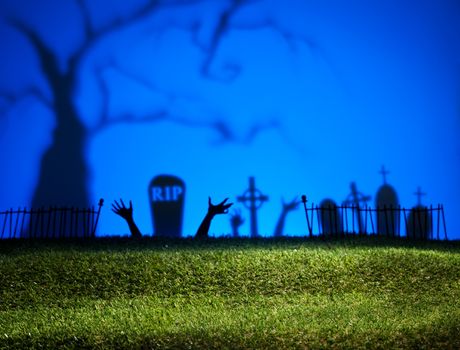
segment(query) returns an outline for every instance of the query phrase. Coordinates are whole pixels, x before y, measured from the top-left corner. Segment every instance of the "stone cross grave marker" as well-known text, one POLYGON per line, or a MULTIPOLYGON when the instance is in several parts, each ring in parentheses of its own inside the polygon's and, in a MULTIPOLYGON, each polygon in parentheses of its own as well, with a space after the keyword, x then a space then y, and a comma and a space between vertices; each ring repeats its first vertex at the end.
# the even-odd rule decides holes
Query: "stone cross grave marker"
POLYGON ((268 201, 268 196, 262 194, 261 191, 256 188, 255 183, 255 177, 249 177, 249 187, 242 195, 237 197, 237 201, 242 203, 250 211, 251 231, 251 238, 255 238, 258 237, 257 214, 257 210, 261 207, 264 202, 268 201))

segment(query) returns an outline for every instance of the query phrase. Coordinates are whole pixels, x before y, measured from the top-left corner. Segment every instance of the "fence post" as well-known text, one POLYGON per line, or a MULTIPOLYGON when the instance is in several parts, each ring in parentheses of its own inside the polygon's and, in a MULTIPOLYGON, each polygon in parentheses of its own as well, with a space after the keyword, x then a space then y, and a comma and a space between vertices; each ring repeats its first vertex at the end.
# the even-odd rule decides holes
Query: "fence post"
MULTIPOLYGON (((372 234, 373 234, 377 233, 375 231, 375 229, 372 216, 372 210, 373 212, 372 208, 369 208, 369 215, 371 223, 372 230, 372 234)), ((377 234, 378 236, 378 233, 377 234)))
POLYGON ((346 233, 348 236, 349 231, 348 222, 348 207, 344 205, 342 207, 345 213, 345 219, 346 233))
POLYGON ((79 215, 80 211, 79 208, 76 208, 75 215, 76 215, 75 226, 75 234, 78 235, 78 227, 79 215))
POLYGON ((37 229, 39 217, 40 215, 40 209, 38 209, 35 211, 32 210, 31 212, 34 212, 36 214, 35 217, 35 224, 33 226, 33 238, 36 239, 37 237, 37 233, 38 229, 37 229))
POLYGON ((24 206, 23 211, 23 213, 21 222, 20 237, 24 236, 23 235, 23 234, 25 235, 24 231, 24 227, 25 219, 27 212, 26 208, 24 206))
POLYGON ((396 237, 396 229, 395 224, 396 226, 395 207, 394 209, 393 204, 391 204, 390 207, 391 226, 392 229, 391 234, 391 235, 393 238, 396 237))
POLYGON ((92 230, 91 234, 92 238, 94 238, 96 234, 96 229, 98 224, 99 218, 101 211, 101 209, 104 203, 104 199, 102 198, 100 198, 98 205, 99 206, 98 211, 96 217, 95 224, 92 230))
POLYGON ((407 237, 407 221, 406 208, 403 208, 404 218, 405 225, 406 235, 406 239, 407 237))
MULTIPOLYGON (((16 238, 18 226, 19 224, 20 209, 19 207, 16 213, 17 214, 16 216, 16 220, 15 225, 13 238, 16 238)), ((12 238, 11 236, 10 239, 12 238)))
POLYGON ((446 228, 445 218, 444 213, 444 209, 442 204, 441 206, 441 210, 443 222, 444 234, 445 237, 443 238, 446 240, 448 240, 446 228))
POLYGON ((433 207, 431 203, 430 208, 430 240, 433 240, 434 236, 433 229, 433 207))
MULTIPOLYGON (((315 208, 316 212, 317 223, 318 231, 318 236, 322 235, 320 233, 320 214, 319 209, 322 207, 318 207, 318 205, 317 204, 315 208)), ((313 227, 313 218, 312 220, 312 229, 313 227)), ((312 204, 312 208, 313 210, 313 202, 312 204)), ((313 215, 313 211, 312 210, 312 215, 313 215)))
MULTIPOLYGON (((4 233, 6 226, 7 219, 7 215, 3 215, 5 216, 4 219, 3 225, 1 238, 3 239, 4 235, 4 233)), ((4 214, 7 212, 3 212, 0 214, 4 214)))

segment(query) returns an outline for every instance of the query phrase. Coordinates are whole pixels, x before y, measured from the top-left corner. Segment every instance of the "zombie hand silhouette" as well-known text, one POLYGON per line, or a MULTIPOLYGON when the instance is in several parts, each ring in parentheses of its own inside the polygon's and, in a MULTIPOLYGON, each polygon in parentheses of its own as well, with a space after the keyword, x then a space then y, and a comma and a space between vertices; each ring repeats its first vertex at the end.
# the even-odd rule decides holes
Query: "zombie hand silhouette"
POLYGON ((229 208, 234 204, 232 203, 226 204, 228 198, 224 199, 220 204, 214 205, 211 203, 211 199, 209 196, 208 203, 208 211, 202 222, 199 227, 195 236, 197 238, 207 238, 211 222, 215 215, 223 214, 227 214, 229 208))
POLYGON ((227 204, 225 204, 228 199, 228 198, 225 199, 220 203, 216 205, 214 205, 211 203, 211 199, 209 196, 208 201, 208 214, 215 215, 228 213, 228 209, 233 205, 233 203, 227 204))
POLYGON ((239 228, 245 221, 245 220, 241 215, 241 210, 236 208, 230 216, 230 222, 232 229, 233 237, 239 237, 239 228))
POLYGON ((289 212, 297 209, 300 203, 296 196, 292 201, 287 203, 282 198, 282 210, 274 231, 274 236, 277 237, 282 237, 283 235, 284 228, 286 217, 289 212))
POLYGON ((297 200, 297 197, 290 201, 292 202, 286 203, 283 198, 282 200, 283 212, 288 213, 286 212, 292 211, 297 209, 300 203, 301 202, 297 200))
POLYGON ((119 202, 115 200, 112 204, 112 211, 116 214, 125 219, 129 227, 131 233, 131 237, 138 238, 142 237, 142 235, 140 231, 134 221, 133 216, 133 209, 131 200, 129 203, 130 203, 129 208, 126 207, 122 199, 120 199, 121 204, 121 206, 119 202))
POLYGON ((131 205, 127 209, 122 199, 120 199, 121 203, 121 205, 115 200, 112 204, 112 211, 116 214, 122 217, 123 219, 128 220, 133 218, 132 214, 133 212, 132 203, 131 199, 129 203, 131 205))

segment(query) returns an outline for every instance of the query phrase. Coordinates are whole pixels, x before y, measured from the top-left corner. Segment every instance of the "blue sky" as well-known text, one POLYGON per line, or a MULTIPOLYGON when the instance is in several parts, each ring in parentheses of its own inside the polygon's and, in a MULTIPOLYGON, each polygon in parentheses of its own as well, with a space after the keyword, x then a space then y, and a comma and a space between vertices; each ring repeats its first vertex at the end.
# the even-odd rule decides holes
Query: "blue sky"
MULTIPOLYGON (((397 191, 401 205, 409 208, 416 204, 414 193, 419 185, 426 194, 423 204, 444 204, 449 238, 460 238, 460 223, 456 214, 460 209, 459 162, 460 98, 460 5, 455 1, 239 1, 201 1, 173 6, 171 0, 141 20, 123 26, 91 44, 78 68, 74 99, 80 118, 88 131, 85 152, 88 166, 87 189, 95 205, 101 196, 109 203, 116 198, 133 199, 135 216, 142 233, 152 233, 147 187, 153 176, 172 173, 186 182, 184 234, 194 234, 206 210, 208 195, 216 202, 226 197, 233 200, 246 189, 249 176, 255 176, 257 187, 271 198, 259 211, 259 231, 271 236, 281 209, 281 201, 305 194, 316 204, 327 197, 341 203, 350 193, 350 182, 355 181, 362 192, 374 198, 382 179, 378 172, 383 164, 391 171, 387 180, 397 191), (148 123, 145 119, 158 114, 164 116, 148 123), (226 25, 222 24, 223 14, 228 14, 226 25)), ((85 43, 82 8, 73 0, 43 2, 2 0, 0 4, 0 35, 3 45, 0 69, 0 161, 3 165, 0 187, 0 209, 30 205, 38 181, 42 157, 52 142, 56 119, 53 111, 33 95, 21 94, 34 86, 49 100, 52 94, 33 47, 11 23, 12 18, 28 24, 54 50, 63 71, 68 68, 68 58, 85 43), (12 103, 11 96, 21 96, 12 103)), ((88 19, 96 31, 118 19, 122 23, 146 1, 100 1, 87 2, 88 19)), ((105 206, 99 227, 99 234, 124 234, 128 228, 105 206)), ((305 215, 300 208, 287 217, 285 233, 306 234, 305 215)), ((217 217, 210 230, 218 234, 231 232, 228 217, 217 217)), ((240 232, 249 234, 249 214, 243 210, 246 221, 240 232)))

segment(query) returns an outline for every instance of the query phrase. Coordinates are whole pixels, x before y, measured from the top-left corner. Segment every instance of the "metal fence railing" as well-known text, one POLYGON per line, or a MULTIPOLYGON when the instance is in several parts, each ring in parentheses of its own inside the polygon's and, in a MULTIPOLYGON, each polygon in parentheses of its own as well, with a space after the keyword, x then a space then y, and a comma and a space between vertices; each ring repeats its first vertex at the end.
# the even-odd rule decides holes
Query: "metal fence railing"
POLYGON ((83 209, 70 207, 53 207, 33 209, 23 209, 0 211, 0 239, 53 239, 76 238, 88 238, 95 237, 98 222, 102 206, 104 201, 100 199, 97 209, 93 207, 83 209))
POLYGON ((392 237, 404 237, 416 239, 434 239, 438 240, 443 239, 447 240, 447 233, 444 213, 444 209, 442 205, 426 207, 420 206, 413 208, 409 210, 405 208, 389 206, 374 208, 367 206, 339 206, 335 205, 319 206, 312 204, 310 207, 304 206, 309 237, 316 235, 334 236, 338 237, 352 234, 359 235, 374 235, 392 237))

